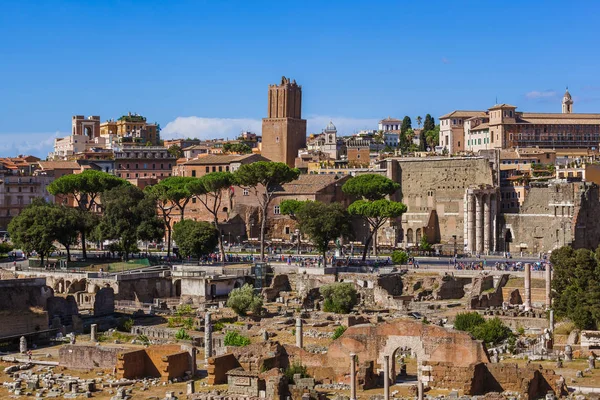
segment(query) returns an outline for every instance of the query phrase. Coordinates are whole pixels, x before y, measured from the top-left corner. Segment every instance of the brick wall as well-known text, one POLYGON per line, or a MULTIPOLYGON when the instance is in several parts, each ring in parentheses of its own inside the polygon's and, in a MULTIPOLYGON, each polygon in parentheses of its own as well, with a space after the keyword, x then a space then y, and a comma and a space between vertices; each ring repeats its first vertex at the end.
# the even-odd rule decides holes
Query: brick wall
POLYGON ((66 345, 59 348, 59 365, 71 369, 92 369, 96 368, 107 369, 113 369, 117 364, 117 359, 118 353, 122 352, 124 348, 114 347, 93 346, 71 345, 66 345))
POLYGON ((225 354, 225 355, 214 357, 209 358, 208 361, 207 371, 208 375, 207 382, 210 385, 222 384, 227 383, 227 377, 226 373, 231 370, 240 367, 240 363, 237 361, 236 357, 232 354, 225 354))

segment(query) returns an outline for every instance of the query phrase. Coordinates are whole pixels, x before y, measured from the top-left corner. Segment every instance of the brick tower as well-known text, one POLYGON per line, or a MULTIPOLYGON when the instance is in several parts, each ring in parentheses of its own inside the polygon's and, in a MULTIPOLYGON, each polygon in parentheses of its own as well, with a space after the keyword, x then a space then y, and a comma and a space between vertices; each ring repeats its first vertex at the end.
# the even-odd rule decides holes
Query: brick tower
POLYGON ((302 88, 294 81, 290 81, 287 77, 282 77, 280 85, 269 85, 268 95, 268 116, 262 120, 262 155, 269 160, 285 163, 293 168, 299 149, 306 147, 306 120, 301 118, 302 88))

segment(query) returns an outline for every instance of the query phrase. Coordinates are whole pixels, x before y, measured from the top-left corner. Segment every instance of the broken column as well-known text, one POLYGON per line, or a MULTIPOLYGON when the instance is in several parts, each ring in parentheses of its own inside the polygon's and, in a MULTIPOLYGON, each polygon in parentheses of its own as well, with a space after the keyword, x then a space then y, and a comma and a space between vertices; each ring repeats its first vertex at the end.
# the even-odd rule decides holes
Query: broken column
POLYGON ((296 336, 296 346, 300 348, 303 348, 303 335, 302 320, 299 316, 296 320, 296 328, 295 326, 296 332, 295 330, 296 336))
POLYGON ((526 263, 524 267, 524 282, 525 298, 524 305, 525 311, 529 311, 531 308, 531 265, 530 263, 526 263))
POLYGON ((384 400, 390 400, 389 379, 390 381, 389 372, 389 356, 387 355, 385 356, 384 357, 384 400))
POLYGON ((97 324, 91 324, 90 329, 90 340, 93 342, 97 342, 97 324))
POLYGON ((483 204, 482 197, 476 195, 475 198, 476 205, 475 210, 475 220, 476 232, 475 230, 476 247, 475 249, 477 254, 483 253, 483 204))
POLYGON ((550 264, 547 264, 545 274, 546 299, 545 304, 546 302, 546 308, 549 309, 551 308, 551 279, 552 273, 550 264))
POLYGON ((552 334, 553 334, 554 330, 554 310, 550 310, 549 315, 549 329, 552 334))
POLYGON ((206 312, 205 317, 205 330, 204 334, 205 344, 205 360, 207 363, 208 359, 212 356, 212 329, 211 316, 210 312, 206 312))
POLYGON ((355 360, 356 356, 353 352, 350 355, 351 360, 350 369, 350 400, 357 400, 356 395, 356 369, 355 360))
POLYGON ((423 382, 419 379, 417 383, 418 400, 423 400, 424 396, 424 387, 423 382))
POLYGON ((27 341, 25 337, 23 335, 20 339, 19 346, 20 353, 24 354, 25 353, 26 353, 28 349, 27 346, 27 341))
POLYGON ((592 355, 590 355, 588 359, 588 368, 591 370, 595 369, 595 357, 592 355))

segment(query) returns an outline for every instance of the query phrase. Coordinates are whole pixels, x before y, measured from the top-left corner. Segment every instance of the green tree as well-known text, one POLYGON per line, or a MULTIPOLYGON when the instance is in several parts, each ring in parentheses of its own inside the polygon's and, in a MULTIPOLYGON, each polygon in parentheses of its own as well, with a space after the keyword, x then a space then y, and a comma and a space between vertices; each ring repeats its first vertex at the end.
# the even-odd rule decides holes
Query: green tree
POLYGON ((299 170, 291 168, 284 163, 259 161, 249 164, 242 164, 235 174, 236 180, 239 185, 253 190, 259 204, 261 221, 260 222, 260 253, 261 259, 264 259, 265 249, 265 239, 267 216, 268 208, 276 191, 284 184, 292 181, 298 179, 300 173, 299 170))
POLYGON ((409 258, 408 254, 404 251, 401 251, 397 250, 392 253, 392 262, 397 265, 403 265, 407 263, 409 258))
POLYGON ((52 229, 54 233, 55 240, 65 247, 67 255, 67 260, 70 261, 70 250, 72 246, 77 244, 78 238, 78 232, 88 229, 86 222, 86 214, 84 211, 62 205, 48 206, 48 212, 50 213, 53 224, 52 229))
POLYGON ((219 220, 218 216, 221 211, 221 206, 224 195, 231 195, 231 188, 235 181, 233 173, 227 172, 214 172, 203 176, 192 182, 188 186, 191 193, 195 195, 212 217, 214 226, 219 233, 218 238, 218 244, 221 257, 221 260, 225 261, 225 251, 222 238, 219 220))
POLYGON ((411 119, 409 116, 405 116, 403 119, 401 126, 401 133, 405 133, 409 130, 412 129, 412 124, 411 119))
POLYGON ((137 245, 138 241, 160 240, 164 235, 164 228, 163 221, 156 214, 156 204, 152 196, 146 196, 144 192, 137 187, 129 185, 116 187, 103 193, 101 198, 104 209, 104 213, 98 228, 98 232, 103 240, 116 240, 117 247, 127 260, 130 253, 138 251, 137 245))
POLYGON ((550 260, 554 270, 554 275, 552 280, 553 298, 553 307, 558 316, 570 318, 579 329, 589 329, 594 330, 600 328, 600 247, 594 252, 587 249, 581 249, 575 250, 569 247, 563 247, 553 251, 550 260))
POLYGON ((323 256, 323 267, 327 267, 327 254, 329 242, 341 237, 346 237, 350 235, 352 230, 349 215, 343 206, 339 203, 305 202, 303 206, 299 208, 296 214, 301 232, 307 234, 313 244, 323 256))
MULTIPOLYGON (((67 196, 72 195, 78 208, 86 212, 92 211, 93 207, 101 208, 102 205, 97 201, 102 193, 116 187, 130 185, 127 181, 104 172, 95 170, 86 170, 79 174, 71 174, 62 176, 51 183, 47 188, 48 192, 55 196, 67 196)), ((80 231, 81 237, 83 258, 87 258, 86 247, 86 227, 80 231)))
POLYGON ((458 330, 472 333, 476 327, 484 323, 485 319, 477 312, 461 312, 456 315, 454 323, 454 328, 458 330))
POLYGON ((174 177, 169 177, 161 181, 160 184, 164 186, 168 194, 169 200, 180 212, 180 221, 184 221, 184 214, 185 208, 193 196, 189 189, 189 185, 197 179, 192 177, 182 177, 176 176, 174 177))
POLYGON ((348 314, 358 302, 357 292, 356 289, 352 283, 333 283, 333 284, 322 286, 319 290, 324 299, 323 310, 327 312, 332 312, 340 314, 348 314))
POLYGON ((434 129, 435 127, 435 122, 433 117, 429 114, 427 114, 425 118, 425 120, 423 124, 423 131, 426 132, 434 129))
POLYGON ((218 244, 218 239, 219 233, 213 225, 207 222, 203 221, 184 220, 175 224, 174 228, 173 237, 177 245, 182 256, 198 257, 198 263, 202 257, 212 252, 218 244))
POLYGON ((184 157, 184 153, 182 149, 179 145, 173 145, 168 148, 168 153, 174 157, 179 159, 180 158, 184 157))
POLYGON ((244 154, 251 154, 252 152, 252 148, 248 145, 245 143, 225 143, 223 146, 223 150, 225 153, 244 154))
POLYGON ((419 129, 420 128, 423 120, 421 116, 417 116, 416 119, 419 129))
POLYGON ((297 236, 297 254, 300 254, 302 232, 299 225, 297 215, 300 210, 306 203, 306 201, 292 200, 285 200, 280 203, 280 210, 281 214, 289 216, 291 220, 296 222, 299 233, 297 236))
POLYGON ((419 249, 423 251, 430 252, 432 251, 432 247, 428 240, 427 234, 423 233, 419 245, 419 249))
POLYGON ((54 222, 50 210, 53 207, 42 200, 37 200, 22 210, 20 214, 12 219, 8 226, 8 231, 14 244, 25 252, 30 253, 34 251, 39 255, 42 266, 46 258, 54 249, 53 243, 55 239, 54 222))
POLYGON ((262 298, 255 293, 251 285, 246 284, 240 288, 233 289, 229 294, 227 304, 235 313, 241 316, 245 316, 250 310, 255 315, 260 315, 263 304, 262 298))
POLYGON ((12 243, 4 242, 2 243, 0 243, 0 255, 6 255, 12 251, 13 249, 14 251, 14 246, 12 243))
POLYGON ((487 320, 482 324, 479 325, 474 328, 472 333, 475 338, 484 342, 494 344, 498 344, 507 339, 511 337, 513 334, 510 328, 503 323, 499 318, 496 317, 491 319, 487 320))
POLYGON ((439 142, 439 133, 440 129, 439 125, 437 125, 431 130, 427 131, 423 130, 425 133, 425 138, 427 145, 432 149, 436 147, 434 146, 437 146, 439 142))
MULTIPOLYGON (((154 201, 162 219, 167 235, 167 256, 169 257, 171 253, 172 231, 171 223, 172 219, 171 214, 175 206, 174 201, 176 198, 173 194, 169 185, 163 184, 164 180, 154 185, 148 186, 144 189, 148 197, 154 201)), ((178 196, 177 191, 174 195, 178 196)))
MULTIPOLYGON (((352 203, 348 209, 350 215, 360 216, 365 219, 369 226, 369 232, 365 243, 365 247, 363 253, 363 261, 365 260, 373 238, 376 238, 377 232, 389 219, 400 217, 406 210, 406 206, 402 203, 385 199, 386 196, 392 195, 400 188, 399 184, 383 176, 375 174, 363 174, 352 178, 345 183, 342 187, 343 192, 351 196, 363 198, 352 203)), ((377 253, 377 246, 375 242, 374 249, 376 255, 377 253)))

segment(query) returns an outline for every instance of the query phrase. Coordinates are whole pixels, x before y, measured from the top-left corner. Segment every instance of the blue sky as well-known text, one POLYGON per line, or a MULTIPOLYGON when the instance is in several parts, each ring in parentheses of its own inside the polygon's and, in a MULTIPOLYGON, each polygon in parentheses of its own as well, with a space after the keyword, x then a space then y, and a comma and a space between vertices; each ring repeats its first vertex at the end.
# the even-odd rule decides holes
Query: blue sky
POLYGON ((497 101, 514 104, 524 111, 560 112, 560 99, 567 84, 575 99, 575 112, 600 112, 600 27, 600 2, 528 1, 524 2, 450 1, 277 1, 54 1, 0 0, 0 156, 14 155, 19 152, 43 155, 52 147, 52 137, 69 134, 72 114, 100 115, 102 119, 116 118, 129 111, 140 113, 161 124, 164 136, 232 137, 243 128, 260 131, 260 119, 266 115, 267 84, 278 82, 283 74, 303 84, 303 113, 309 120, 309 130, 318 131, 332 118, 343 135, 375 126, 377 120, 387 116, 438 116, 455 109, 486 109, 497 101))

